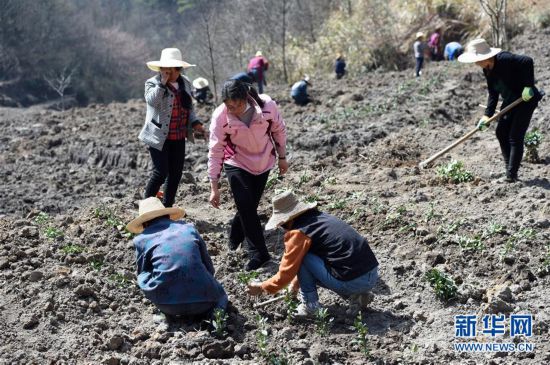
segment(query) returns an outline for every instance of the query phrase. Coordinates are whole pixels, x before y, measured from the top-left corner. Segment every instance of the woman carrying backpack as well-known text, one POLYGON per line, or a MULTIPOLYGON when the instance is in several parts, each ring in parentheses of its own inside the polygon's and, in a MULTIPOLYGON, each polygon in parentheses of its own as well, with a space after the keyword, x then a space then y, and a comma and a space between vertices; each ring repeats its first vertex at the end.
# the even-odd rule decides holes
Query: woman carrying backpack
POLYGON ((284 174, 288 169, 286 158, 286 128, 275 101, 265 94, 259 96, 254 87, 238 80, 230 80, 224 83, 222 91, 223 102, 213 113, 210 130, 208 173, 211 184, 210 202, 214 208, 219 208, 220 202, 219 179, 223 168, 227 176, 237 209, 230 229, 229 246, 230 250, 236 250, 243 241, 247 240, 249 261, 246 266, 246 270, 254 270, 260 267, 270 259, 257 209, 271 170, 277 161, 280 174, 284 174))

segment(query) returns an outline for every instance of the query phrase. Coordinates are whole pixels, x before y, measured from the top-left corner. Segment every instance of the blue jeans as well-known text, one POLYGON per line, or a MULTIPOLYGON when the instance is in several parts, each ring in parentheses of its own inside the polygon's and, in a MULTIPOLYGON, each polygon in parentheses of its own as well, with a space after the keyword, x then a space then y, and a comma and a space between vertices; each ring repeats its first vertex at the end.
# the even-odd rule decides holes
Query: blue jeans
POLYGON ((168 315, 177 316, 191 316, 203 314, 217 308, 225 310, 228 303, 228 297, 224 292, 224 295, 219 299, 217 303, 209 302, 184 303, 178 304, 155 304, 158 309, 162 312, 168 315))
POLYGON ((417 57, 416 60, 416 64, 415 73, 416 77, 419 77, 420 75, 420 71, 422 70, 423 62, 424 61, 423 57, 417 57))
POLYGON ((326 268, 322 259, 315 255, 308 253, 304 258, 298 274, 298 279, 300 286, 300 292, 304 300, 308 303, 318 301, 317 284, 331 290, 344 297, 348 297, 353 294, 362 294, 367 292, 374 287, 378 279, 378 266, 359 277, 349 281, 342 281, 334 278, 326 268))

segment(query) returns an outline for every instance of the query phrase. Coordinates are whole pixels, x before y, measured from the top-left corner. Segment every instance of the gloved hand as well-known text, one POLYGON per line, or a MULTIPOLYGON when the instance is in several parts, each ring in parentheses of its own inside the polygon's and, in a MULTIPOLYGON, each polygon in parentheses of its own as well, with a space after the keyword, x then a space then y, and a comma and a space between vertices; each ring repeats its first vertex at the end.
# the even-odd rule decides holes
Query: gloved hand
POLYGON ((532 87, 524 87, 522 94, 522 97, 523 101, 527 102, 532 99, 532 98, 534 95, 534 91, 532 87))
POLYGON ((478 130, 483 131, 487 129, 490 125, 491 124, 487 121, 490 119, 489 117, 484 115, 479 121, 477 125, 478 130))

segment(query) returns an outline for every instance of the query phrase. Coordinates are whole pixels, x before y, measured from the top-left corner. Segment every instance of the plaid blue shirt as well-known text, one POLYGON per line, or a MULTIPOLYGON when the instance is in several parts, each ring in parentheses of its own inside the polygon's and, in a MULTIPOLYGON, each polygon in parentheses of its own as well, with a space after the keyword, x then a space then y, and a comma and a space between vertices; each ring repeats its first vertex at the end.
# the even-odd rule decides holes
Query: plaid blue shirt
POLYGON ((133 240, 137 258, 138 285, 147 299, 156 304, 212 303, 217 303, 225 294, 223 287, 214 277, 214 269, 211 259, 207 253, 206 246, 193 224, 182 221, 175 221, 165 218, 157 221, 147 228, 133 240))

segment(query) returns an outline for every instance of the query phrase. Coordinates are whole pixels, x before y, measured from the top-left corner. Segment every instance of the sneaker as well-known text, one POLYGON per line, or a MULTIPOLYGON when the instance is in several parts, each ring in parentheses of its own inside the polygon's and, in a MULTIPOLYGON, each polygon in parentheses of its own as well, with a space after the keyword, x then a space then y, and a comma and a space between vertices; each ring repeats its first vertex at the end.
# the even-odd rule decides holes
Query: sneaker
POLYGON ((270 260, 270 255, 265 255, 267 256, 255 256, 250 259, 246 265, 245 268, 246 271, 251 271, 256 270, 262 266, 270 260))
POLYGON ((318 301, 314 302, 307 302, 309 303, 304 302, 300 303, 296 309, 294 316, 298 318, 302 318, 312 316, 316 315, 315 314, 321 307, 318 301))
POLYGON ((374 299, 374 294, 370 292, 359 294, 354 294, 350 296, 350 302, 358 305, 362 308, 366 308, 374 299))
POLYGON ((518 181, 518 177, 517 174, 507 174, 505 181, 509 183, 513 183, 518 181))

